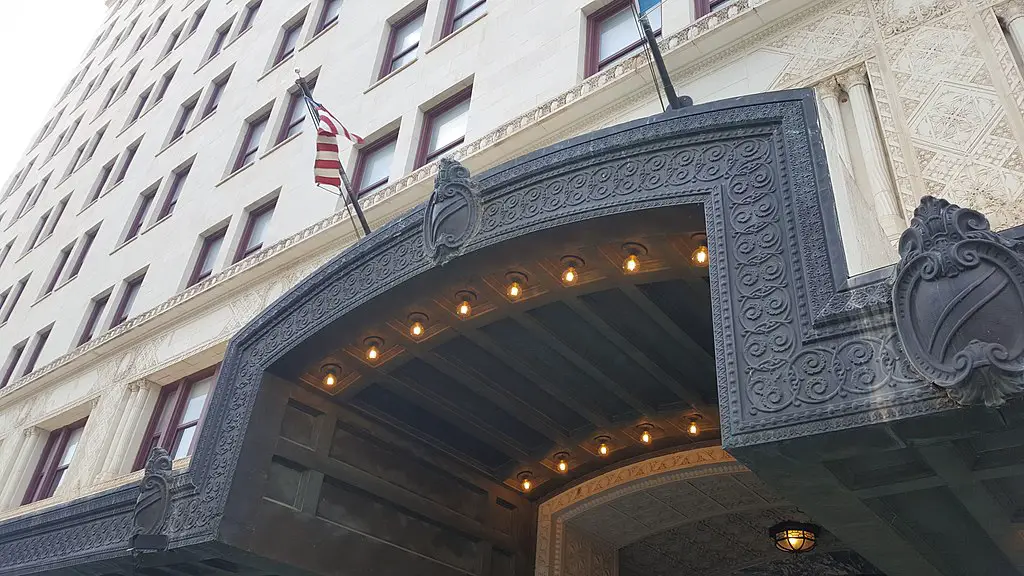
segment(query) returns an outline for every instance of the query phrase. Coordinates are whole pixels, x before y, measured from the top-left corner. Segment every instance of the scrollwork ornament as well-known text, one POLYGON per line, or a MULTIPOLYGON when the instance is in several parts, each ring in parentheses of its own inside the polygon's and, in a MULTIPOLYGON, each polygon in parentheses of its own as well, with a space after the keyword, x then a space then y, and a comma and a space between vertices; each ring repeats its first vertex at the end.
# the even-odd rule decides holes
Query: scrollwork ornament
POLYGON ((167 451, 160 447, 154 447, 149 455, 133 513, 133 549, 142 550, 165 549, 167 545, 167 537, 164 533, 171 504, 169 488, 172 466, 172 461, 167 451))
POLYGON ((991 231, 987 219, 979 213, 927 195, 915 211, 910 227, 902 236, 899 244, 901 259, 897 266, 892 299, 898 333, 909 362, 925 379, 946 390, 951 399, 960 404, 1002 405, 1008 397, 1024 391, 1024 334, 1020 329, 1020 319, 1024 317, 1024 244, 1001 236, 991 231))
POLYGON ((423 225, 424 241, 427 250, 437 264, 442 265, 457 256, 480 228, 481 210, 478 185, 471 177, 469 171, 457 161, 445 158, 441 160, 433 192, 426 206, 423 225))

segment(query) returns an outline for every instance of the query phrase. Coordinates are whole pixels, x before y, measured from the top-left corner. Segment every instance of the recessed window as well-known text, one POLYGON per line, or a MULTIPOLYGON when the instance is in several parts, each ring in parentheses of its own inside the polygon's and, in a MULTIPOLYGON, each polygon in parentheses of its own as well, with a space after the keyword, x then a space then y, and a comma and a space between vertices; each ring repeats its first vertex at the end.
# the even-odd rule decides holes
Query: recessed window
POLYGON ((62 483, 79 445, 84 429, 86 421, 83 420, 69 426, 50 432, 48 439, 22 504, 27 504, 48 498, 53 496, 62 483))
POLYGON ((442 37, 446 36, 460 29, 473 21, 486 12, 486 0, 449 0, 446 18, 443 30, 442 37))
POLYGON ((164 96, 165 96, 170 84, 173 79, 177 69, 177 65, 175 65, 167 72, 163 76, 154 98, 154 104, 162 100, 164 96))
POLYGON ((0 314, 0 324, 6 323, 10 318, 29 280, 28 275, 10 289, 5 307, 0 314))
POLYGON ((139 146, 138 141, 127 148, 122 157, 121 167, 113 184, 117 184, 124 180, 136 154, 139 146))
POLYGON ((81 247, 68 273, 68 279, 76 277, 81 269, 98 232, 98 227, 85 233, 82 238, 81 247))
POLYGON ((90 301, 88 312, 83 329, 82 333, 76 345, 79 346, 92 340, 95 336, 103 313, 109 300, 110 295, 107 293, 90 301))
POLYGON ((59 253, 50 277, 45 286, 42 295, 50 294, 55 288, 61 276, 74 248, 74 243, 63 248, 59 253))
POLYGON ((275 199, 250 212, 234 260, 237 262, 262 249, 267 238, 267 234, 276 204, 275 199))
POLYGON ((155 37, 162 27, 165 22, 169 12, 166 12, 157 19, 152 28, 147 39, 147 42, 151 40, 155 37))
POLYGON ((174 172, 165 200, 158 215, 158 220, 168 216, 173 212, 191 168, 191 164, 190 164, 174 172))
POLYGON ((177 44, 183 33, 184 29, 184 24, 171 33, 165 46, 165 48, 161 56, 161 58, 165 57, 171 53, 177 44))
POLYGON ((197 105, 197 98, 192 98, 181 106, 180 110, 173 129, 170 136, 170 142, 174 142, 186 132, 189 122, 197 105))
POLYGON ((206 413, 216 380, 216 366, 166 386, 162 389, 134 465, 135 470, 142 469, 151 450, 159 446, 166 450, 174 460, 192 455, 195 442, 206 413))
POLYGON ((37 333, 34 340, 29 354, 23 367, 21 376, 25 376, 34 371, 41 353, 44 348, 52 330, 52 324, 37 333))
POLYGON ((44 237, 48 236, 54 231, 60 220, 66 208, 67 204, 70 200, 71 195, 68 195, 60 200, 51 211, 51 215, 43 232, 44 237))
POLYGON ((365 194, 381 186, 385 185, 388 181, 396 149, 398 132, 387 136, 359 151, 358 157, 353 175, 353 185, 359 195, 365 194))
POLYGON ((207 4, 198 9, 193 17, 191 27, 190 25, 189 34, 191 34, 197 30, 202 20, 205 15, 207 8, 207 4))
MULTIPOLYGON (((276 143, 282 142, 288 138, 300 132, 303 124, 307 116, 307 111, 303 93, 299 90, 293 90, 290 95, 284 121, 281 126, 276 143)), ((316 78, 307 83, 311 91, 315 88, 316 82, 316 78)))
POLYGON ((699 18, 706 15, 728 6, 734 0, 695 0, 695 16, 699 18))
POLYGON ((203 237, 202 242, 195 266, 189 279, 188 286, 191 286, 211 276, 215 268, 217 259, 227 231, 227 225, 220 229, 203 237))
POLYGON ((38 246, 45 238, 42 233, 50 214, 49 210, 41 216, 29 237, 25 247, 24 253, 26 253, 38 246))
POLYGON ((256 160, 259 150, 260 142, 265 131, 269 117, 269 113, 265 113, 255 119, 247 122, 243 142, 234 166, 235 171, 251 164, 256 160))
POLYGON ((12 379, 19 362, 27 345, 27 340, 13 346, 8 356, 4 370, 3 377, 0 381, 0 389, 6 387, 12 379))
POLYGON ((464 142, 466 131, 471 98, 471 87, 459 93, 427 112, 418 156, 417 167, 428 163, 456 147, 464 142))
POLYGON ((211 44, 208 60, 213 58, 221 52, 226 42, 230 29, 232 21, 230 21, 225 24, 215 31, 215 34, 211 44))
MULTIPOLYGON (((591 15, 588 20, 588 44, 586 70, 588 76, 596 73, 612 63, 642 50, 643 40, 634 12, 632 0, 620 0, 591 15)), ((661 6, 648 13, 648 20, 655 33, 659 35, 661 28, 661 6)))
POLYGON ((392 25, 388 43, 380 74, 381 78, 415 60, 419 48, 426 7, 424 4, 413 13, 392 25))
POLYGON ((131 315, 133 306, 136 300, 144 280, 144 275, 140 275, 128 281, 127 281, 117 308, 109 328, 113 328, 125 322, 131 315))
POLYGON ((146 89, 140 94, 132 111, 129 117, 128 124, 134 123, 142 114, 149 99, 149 97, 152 91, 152 87, 146 89))
MULTIPOLYGON (((16 239, 12 239, 2 248, 0 248, 0 267, 4 263, 12 250, 16 239)), ((2 308, 2 302, 0 302, 0 308, 2 308)))
POLYGON ((257 1, 251 3, 246 7, 242 22, 239 30, 239 34, 251 28, 261 5, 261 1, 257 1))
POLYGON ((321 12, 315 32, 319 33, 338 20, 342 1, 340 0, 325 0, 321 12))
POLYGON ((67 178, 71 174, 83 163, 83 159, 88 143, 83 143, 80 147, 76 149, 72 156, 65 174, 63 178, 67 178))
POLYGON ((88 149, 88 151, 83 161, 91 160, 95 153, 106 132, 107 126, 103 126, 103 127, 99 129, 92 139, 88 149))
POLYGON ((155 193, 153 189, 140 195, 134 215, 125 234, 124 243, 136 238, 143 227, 148 210, 152 203, 155 193))
POLYGON ((127 73, 120 86, 120 94, 124 94, 129 88, 137 74, 138 70, 138 66, 127 73))
POLYGON ((278 64, 293 55, 296 49, 303 22, 304 21, 300 20, 285 27, 283 31, 279 48, 274 60, 274 65, 278 64))
POLYGON ((223 96, 227 84, 230 78, 230 74, 225 76, 216 80, 215 80, 211 87, 206 106, 203 113, 203 118, 208 117, 216 111, 223 96))
POLYGON ((100 172, 97 177, 97 180, 91 192, 86 201, 85 206, 91 205, 95 200, 99 198, 110 179, 110 177, 113 172, 116 161, 116 157, 100 168, 100 172))
POLYGON ((115 83, 109 90, 103 102, 100 107, 100 113, 108 109, 114 100, 118 93, 119 85, 115 83))

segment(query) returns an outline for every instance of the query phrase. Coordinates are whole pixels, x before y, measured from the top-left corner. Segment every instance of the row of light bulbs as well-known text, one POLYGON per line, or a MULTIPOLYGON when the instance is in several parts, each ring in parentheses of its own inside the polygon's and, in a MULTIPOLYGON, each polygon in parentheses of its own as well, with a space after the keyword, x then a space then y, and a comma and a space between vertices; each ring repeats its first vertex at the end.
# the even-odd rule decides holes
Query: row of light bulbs
MULTIPOLYGON (((627 243, 623 248, 628 254, 621 266, 626 273, 636 273, 641 267, 640 255, 647 252, 640 244, 627 243)), ((583 260, 575 256, 564 256, 561 261, 566 265, 560 277, 563 285, 570 286, 578 283, 579 275, 577 267, 583 265, 583 260)), ((506 287, 506 295, 512 300, 516 300, 522 296, 527 278, 524 274, 517 272, 508 273, 509 283, 506 287)), ((455 295, 457 300, 456 313, 459 317, 466 318, 472 316, 472 304, 476 295, 469 291, 461 291, 455 295)), ((412 337, 418 339, 425 334, 426 314, 415 313, 410 316, 409 332, 412 337)), ((709 259, 706 240, 701 239, 691 256, 691 262, 697 267, 707 267, 709 259)), ((379 359, 383 342, 380 338, 372 337, 363 342, 366 346, 365 355, 367 360, 374 362, 379 359)), ((332 364, 323 367, 323 384, 328 387, 335 385, 338 379, 337 366, 332 364)))
MULTIPOLYGON (((554 454, 555 468, 559 473, 564 474, 569 471, 569 464, 570 452, 562 451, 554 454)), ((611 437, 602 435, 595 438, 594 441, 597 445, 598 456, 605 457, 611 453, 611 437)), ((528 492, 534 487, 533 474, 528 471, 523 471, 517 476, 522 492, 528 492)), ((649 424, 641 424, 638 428, 640 432, 639 439, 642 444, 649 445, 654 441, 651 432, 653 426, 649 424)), ((699 416, 692 416, 686 431, 692 436, 697 436, 701 433, 698 424, 699 416)))

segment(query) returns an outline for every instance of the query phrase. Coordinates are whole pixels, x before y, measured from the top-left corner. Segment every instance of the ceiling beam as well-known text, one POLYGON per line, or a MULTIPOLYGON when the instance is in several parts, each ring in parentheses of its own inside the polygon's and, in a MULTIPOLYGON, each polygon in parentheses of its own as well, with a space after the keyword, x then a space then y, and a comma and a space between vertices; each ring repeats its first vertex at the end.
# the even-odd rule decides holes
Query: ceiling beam
MULTIPOLYGON (((693 408, 703 413, 710 413, 709 407, 697 392, 688 389, 668 374, 659 366, 606 322, 586 304, 577 298, 569 298, 565 302, 572 310, 582 317, 585 322, 598 333, 626 354, 679 398, 685 401, 693 408)), ((703 366, 698 366, 696 377, 714 382, 714 373, 709 374, 705 371, 703 366)))
POLYGON ((622 286, 622 291, 635 304, 672 337, 675 342, 692 357, 699 361, 701 368, 713 374, 716 372, 715 361, 712 355, 705 349, 674 321, 644 293, 634 285, 622 286))

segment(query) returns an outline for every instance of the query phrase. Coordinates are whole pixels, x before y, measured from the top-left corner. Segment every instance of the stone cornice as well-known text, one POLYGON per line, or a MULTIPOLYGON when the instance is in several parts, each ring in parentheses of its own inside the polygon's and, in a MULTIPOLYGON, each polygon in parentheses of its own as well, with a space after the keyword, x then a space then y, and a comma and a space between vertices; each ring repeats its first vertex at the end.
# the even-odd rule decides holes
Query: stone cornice
MULTIPOLYGON (((145 338, 150 328, 157 325, 180 306, 212 291, 228 291, 223 286, 267 261, 279 268, 291 263, 279 255, 304 242, 349 244, 354 238, 346 221, 350 218, 345 211, 339 211, 204 280, 15 381, 0 391, 0 408, 68 370, 80 370, 101 355, 145 338)), ((600 72, 534 108, 501 125, 484 136, 455 149, 449 156, 462 162, 475 172, 495 166, 540 142, 543 132, 532 131, 543 123, 547 130, 561 128, 554 119, 560 115, 566 126, 573 121, 563 116, 575 106, 590 106, 597 110, 604 109, 609 102, 650 90, 650 85, 637 76, 649 73, 646 54, 640 53, 600 72), (496 149, 500 143, 505 151, 496 149)), ((711 66, 706 60, 701 62, 702 50, 719 51, 750 36, 728 37, 729 30, 741 26, 762 26, 792 19, 792 10, 818 11, 817 3, 805 7, 799 0, 738 0, 727 9, 711 14, 662 39, 659 44, 674 69, 684 69, 689 72, 711 66), (771 7, 770 13, 763 13, 759 7, 771 7)), ((436 160, 412 172, 361 200, 369 218, 377 225, 400 214, 426 197, 438 168, 436 160)), ((777 32, 780 26, 772 26, 772 33, 777 32)))

